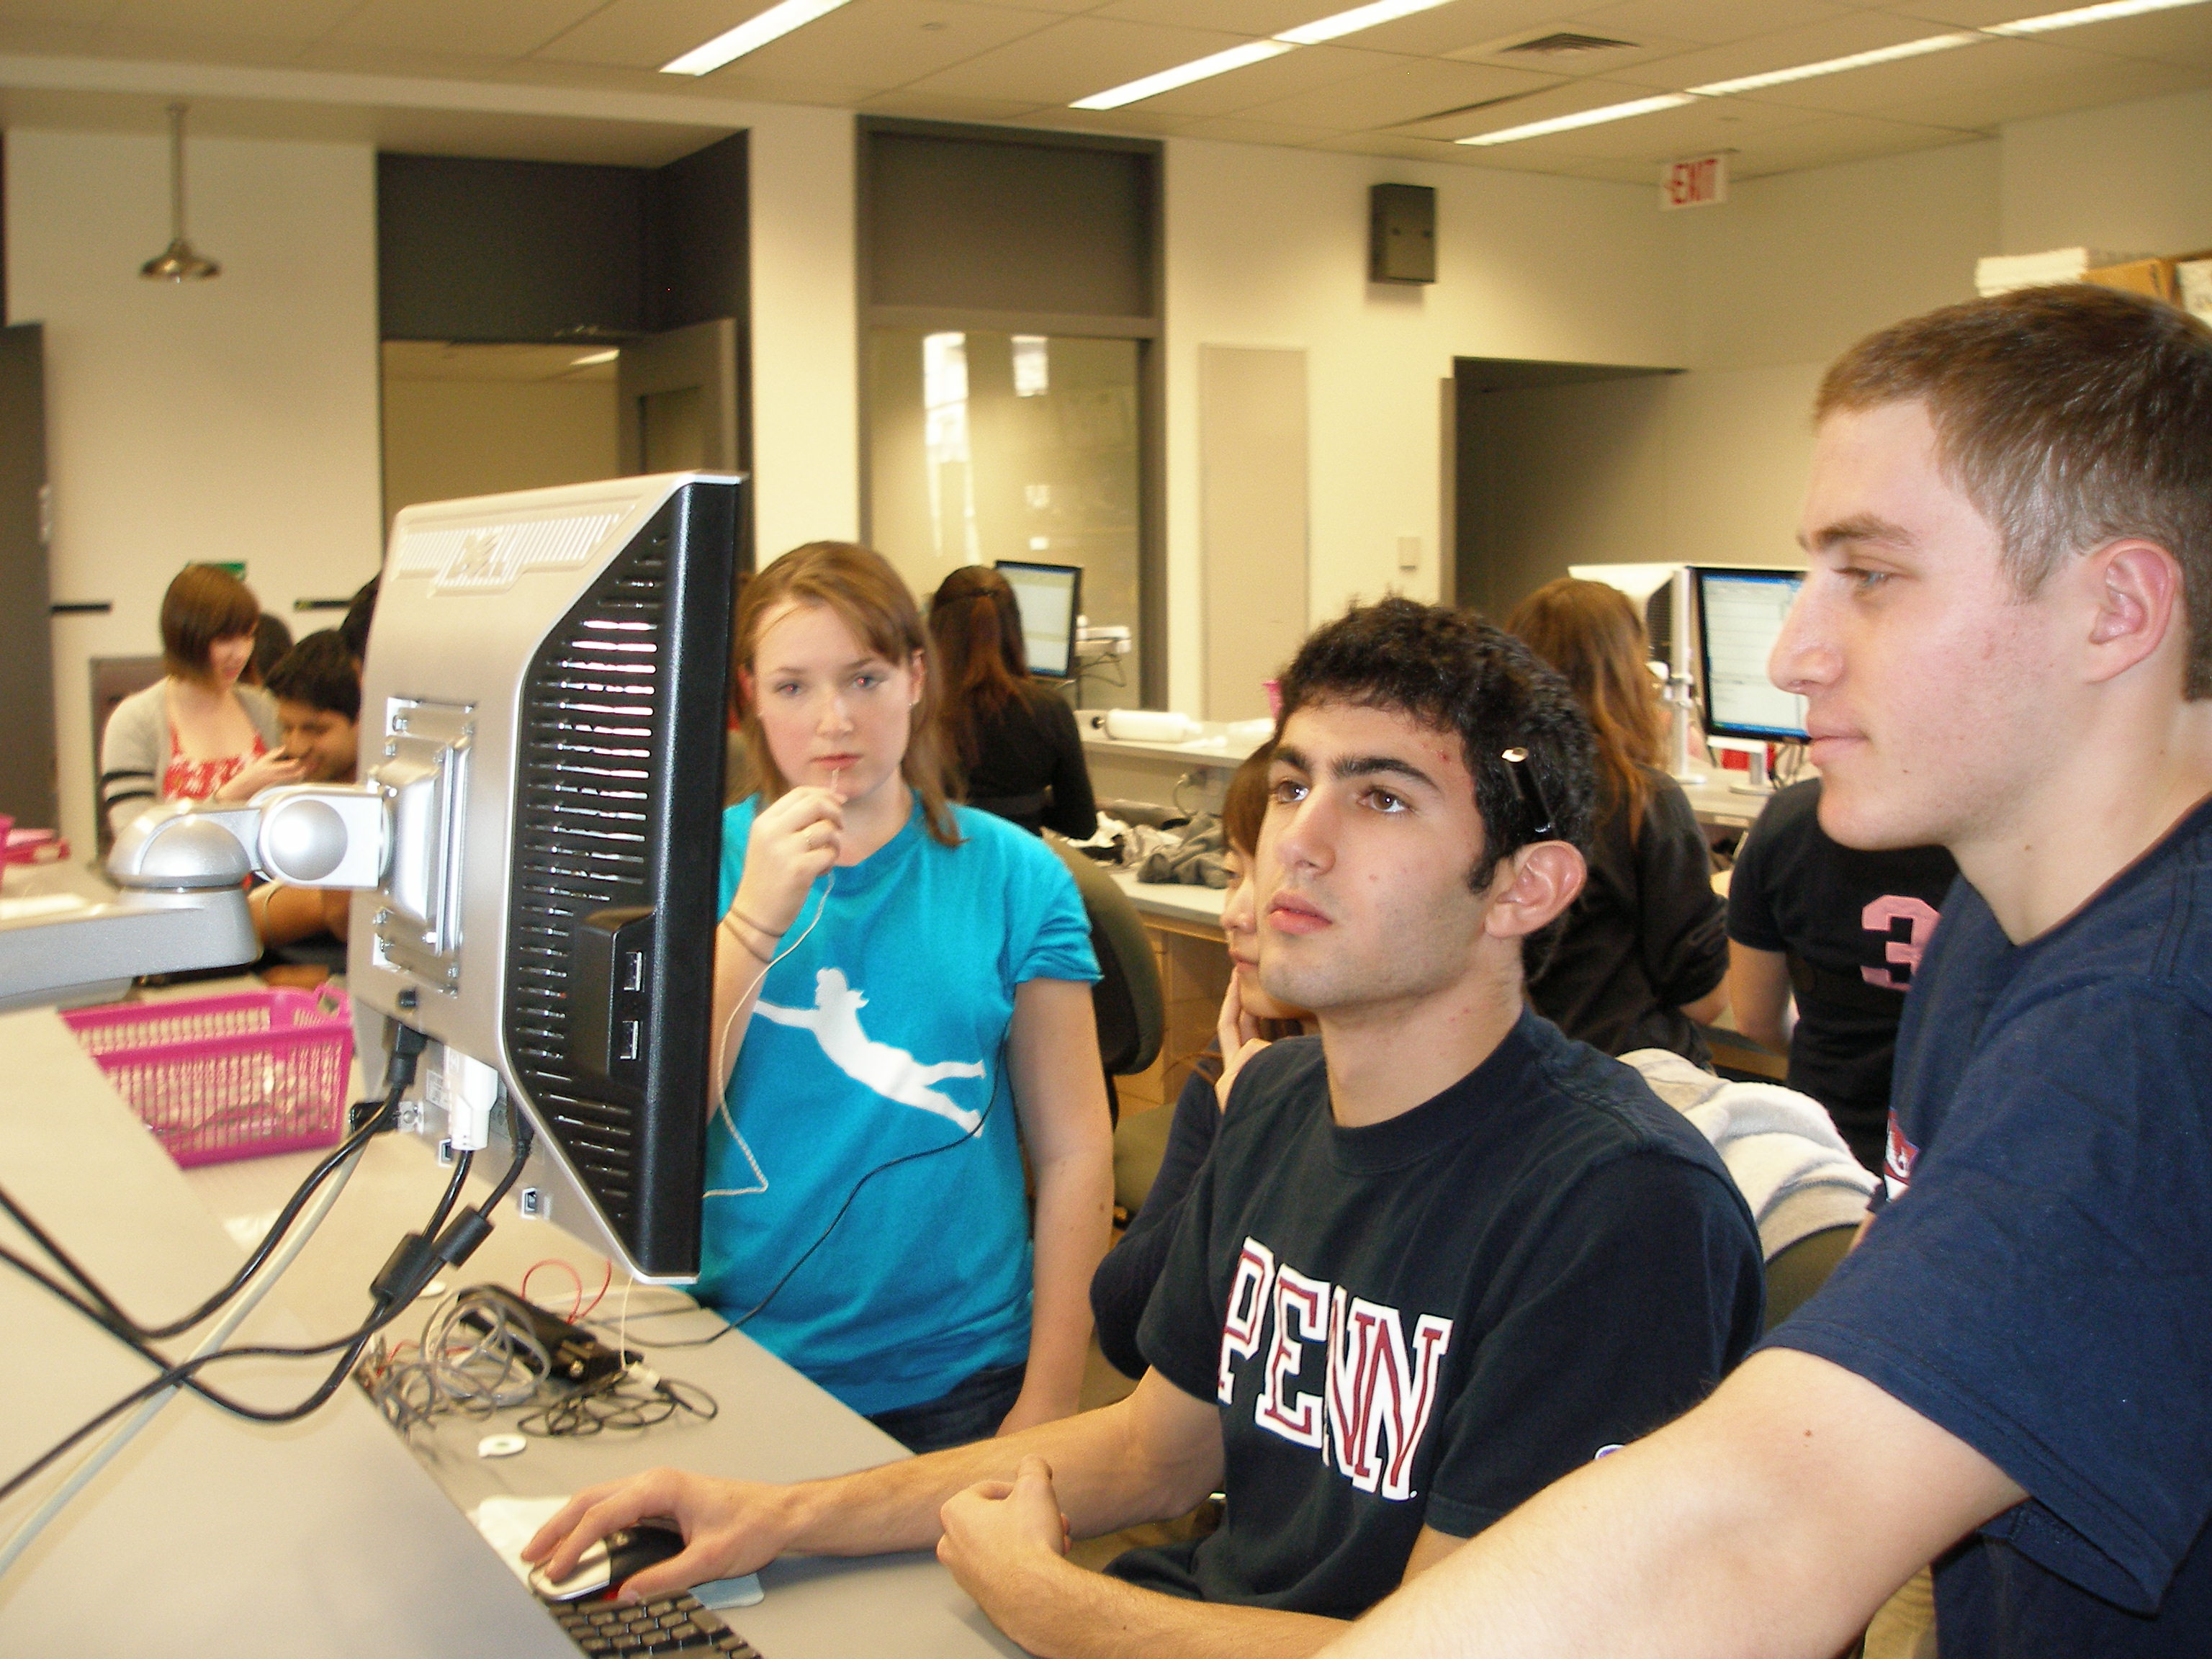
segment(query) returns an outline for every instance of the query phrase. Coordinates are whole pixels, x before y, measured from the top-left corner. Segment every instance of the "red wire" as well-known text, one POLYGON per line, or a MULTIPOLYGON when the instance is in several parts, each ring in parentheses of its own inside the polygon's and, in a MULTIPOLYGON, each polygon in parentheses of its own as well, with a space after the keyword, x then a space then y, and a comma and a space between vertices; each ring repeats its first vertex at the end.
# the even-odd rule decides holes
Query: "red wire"
POLYGON ((539 1268, 550 1266, 556 1267, 569 1273, 577 1284, 570 1318, 571 1323, 578 1315, 583 1295, 583 1284, 580 1272, 569 1261, 558 1258, 545 1258, 533 1264, 524 1274, 519 1292, 524 1300, 529 1300, 528 1291, 531 1279, 539 1268))
MULTIPOLYGON (((611 1281, 611 1260, 605 1261, 602 1285, 589 1304, 580 1308, 571 1317, 572 1322, 594 1310, 605 1297, 611 1281)), ((581 1285, 580 1277, 579 1293, 580 1297, 581 1285)))

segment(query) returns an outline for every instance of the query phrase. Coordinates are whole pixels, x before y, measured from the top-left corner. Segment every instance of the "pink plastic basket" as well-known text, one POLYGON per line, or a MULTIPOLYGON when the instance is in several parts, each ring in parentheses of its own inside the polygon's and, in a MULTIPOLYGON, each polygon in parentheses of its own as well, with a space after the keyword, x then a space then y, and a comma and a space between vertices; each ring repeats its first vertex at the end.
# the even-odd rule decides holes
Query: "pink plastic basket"
POLYGON ((343 992, 277 988, 200 999, 96 1007, 64 1013, 62 1018, 181 1167, 332 1145, 343 1134, 353 1039, 348 1000, 343 992))

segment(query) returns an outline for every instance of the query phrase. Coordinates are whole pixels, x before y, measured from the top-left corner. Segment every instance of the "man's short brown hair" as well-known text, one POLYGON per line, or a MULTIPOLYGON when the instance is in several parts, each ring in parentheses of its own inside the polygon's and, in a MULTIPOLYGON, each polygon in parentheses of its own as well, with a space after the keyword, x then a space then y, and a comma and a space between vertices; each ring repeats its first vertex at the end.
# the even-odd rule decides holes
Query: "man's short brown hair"
POLYGON ((2088 285, 2071 284, 2024 290, 1935 311, 1883 330, 1855 345, 1827 371, 1815 403, 1815 419, 1911 400, 1924 403, 1936 431, 1942 470, 2002 537, 2004 564, 2020 595, 2031 598, 2066 558, 2134 536, 2163 546, 2179 563, 2190 638, 2184 692, 2190 700, 2212 696, 2212 330, 2182 311, 2147 298, 2088 285))

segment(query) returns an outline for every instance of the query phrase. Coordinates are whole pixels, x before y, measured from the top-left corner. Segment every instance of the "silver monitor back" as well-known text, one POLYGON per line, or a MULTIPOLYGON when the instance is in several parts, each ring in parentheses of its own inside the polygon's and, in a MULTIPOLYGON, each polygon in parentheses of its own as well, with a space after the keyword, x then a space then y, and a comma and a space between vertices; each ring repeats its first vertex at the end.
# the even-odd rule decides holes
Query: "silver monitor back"
POLYGON ((732 601, 747 482, 742 478, 677 473, 410 507, 395 522, 363 672, 362 773, 391 803, 393 846, 385 881, 352 901, 348 964, 365 1065, 380 1059, 390 1018, 497 1070, 510 1108, 524 1113, 538 1136, 524 1186, 562 1223, 646 1279, 686 1279, 696 1273, 732 601))

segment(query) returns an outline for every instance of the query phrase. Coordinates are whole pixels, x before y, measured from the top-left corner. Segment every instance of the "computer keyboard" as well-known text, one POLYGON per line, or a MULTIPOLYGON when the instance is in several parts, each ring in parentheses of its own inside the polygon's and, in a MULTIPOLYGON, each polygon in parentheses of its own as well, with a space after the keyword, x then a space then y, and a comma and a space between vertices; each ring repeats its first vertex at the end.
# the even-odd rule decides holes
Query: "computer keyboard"
POLYGON ((549 1609, 582 1652, 597 1659, 659 1659, 659 1656, 727 1656, 729 1659, 761 1659, 756 1650, 689 1592, 680 1592, 629 1605, 610 1600, 549 1604, 549 1609))

